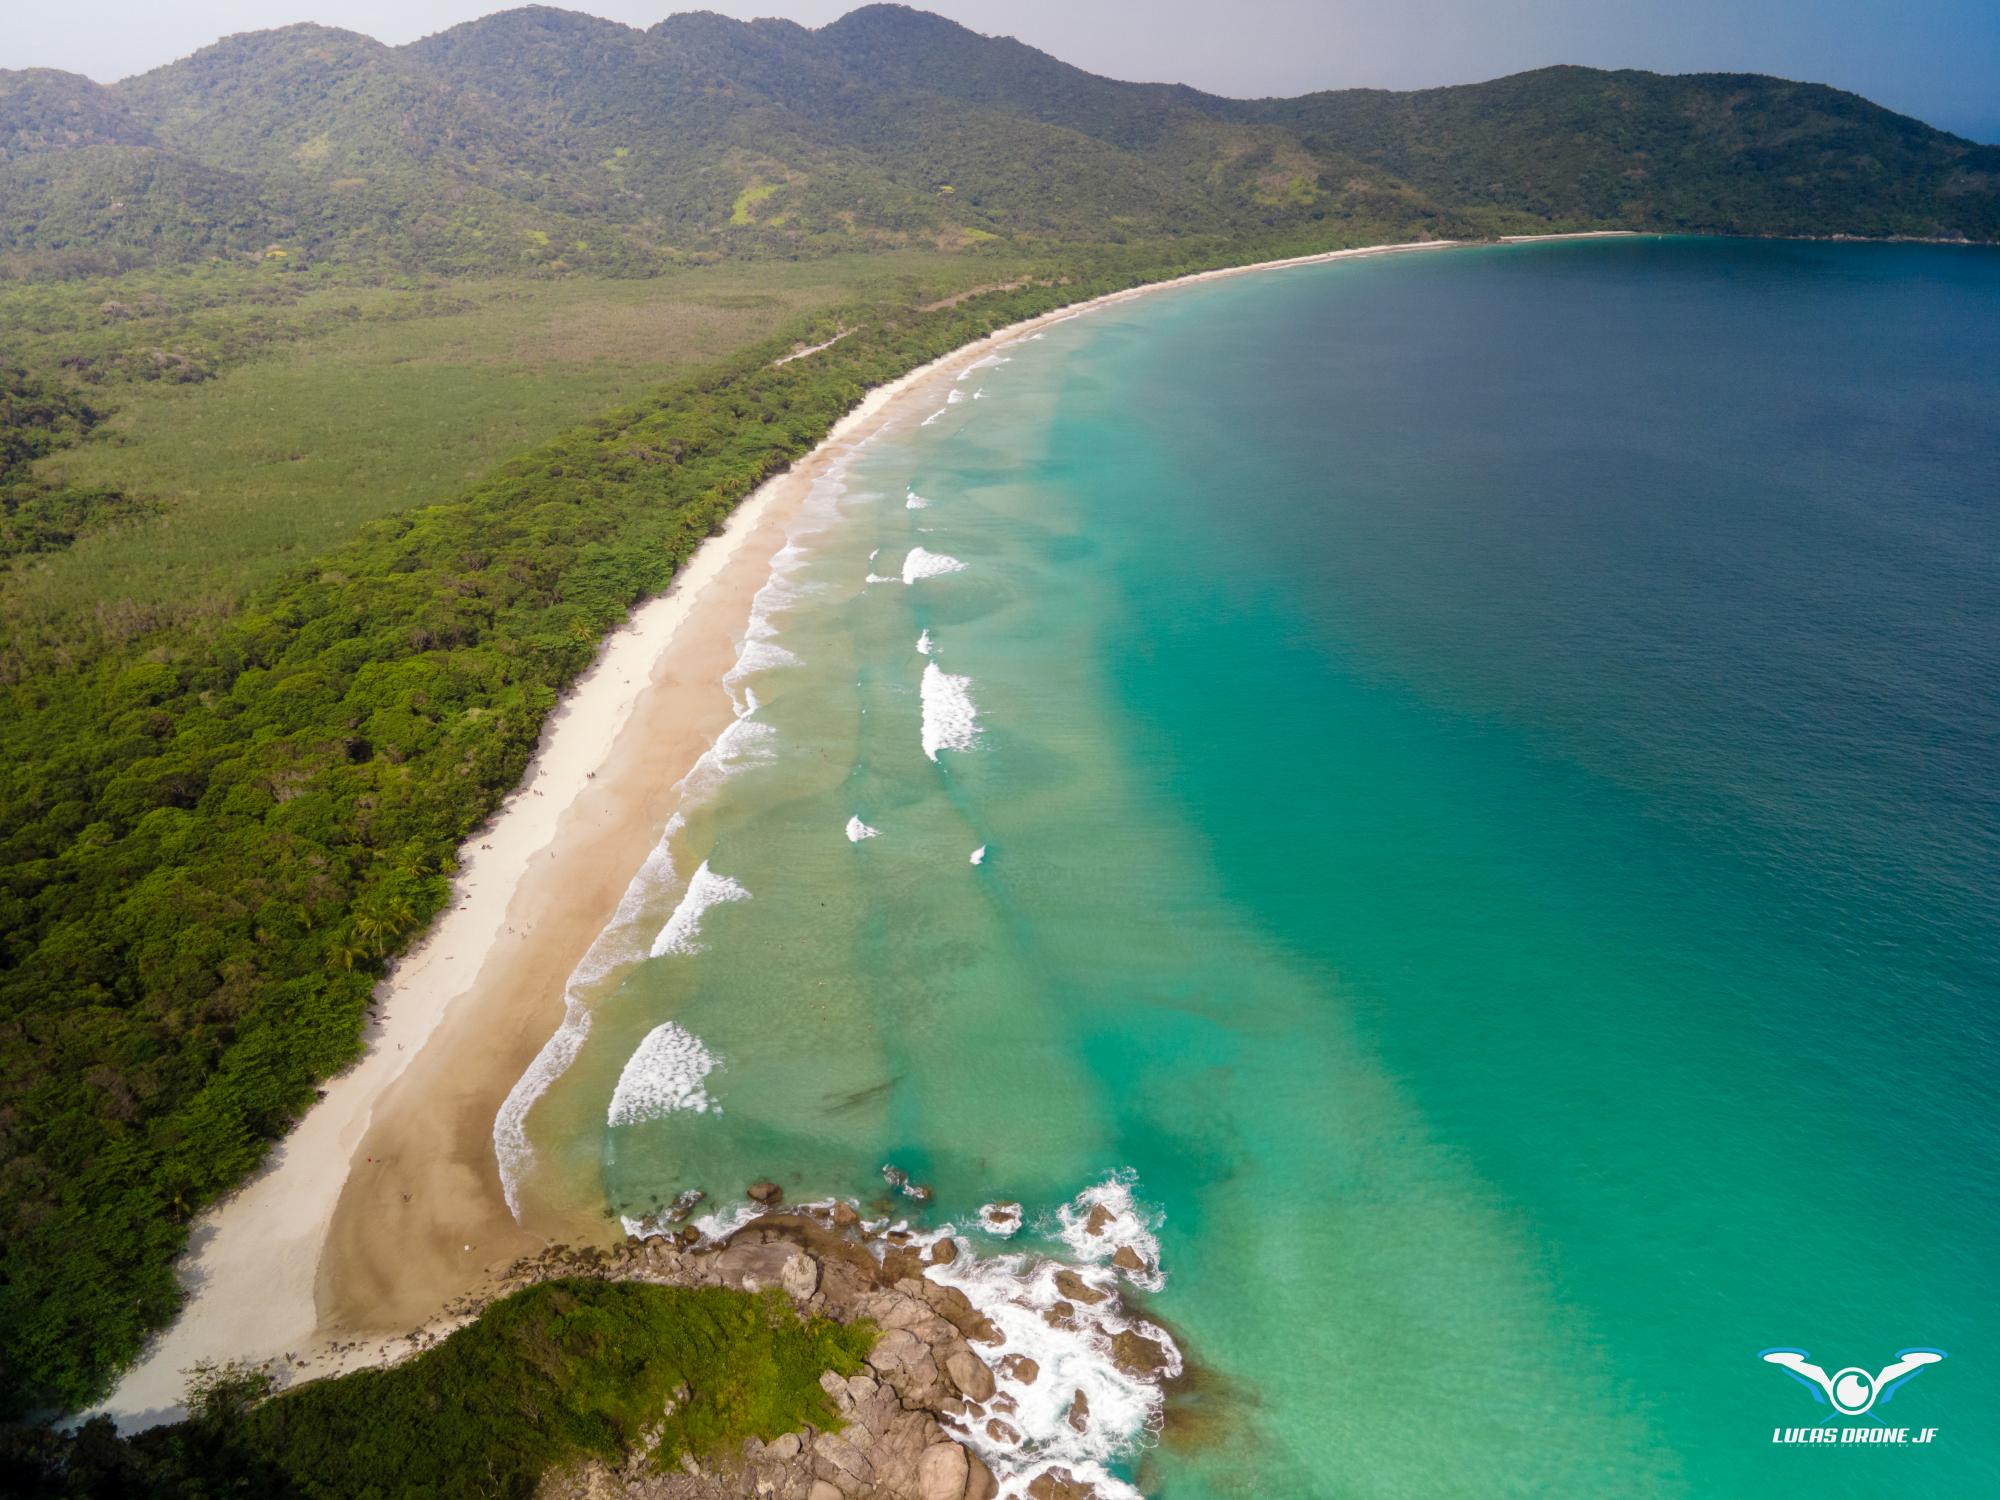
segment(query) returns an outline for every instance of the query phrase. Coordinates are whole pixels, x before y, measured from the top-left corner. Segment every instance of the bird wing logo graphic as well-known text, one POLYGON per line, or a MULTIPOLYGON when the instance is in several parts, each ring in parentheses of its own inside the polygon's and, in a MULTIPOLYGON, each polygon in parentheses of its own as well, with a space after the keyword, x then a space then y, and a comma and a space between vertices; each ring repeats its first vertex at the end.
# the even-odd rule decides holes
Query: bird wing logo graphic
POLYGON ((1925 1368, 1946 1358, 1943 1351, 1917 1347, 1899 1351, 1894 1361, 1873 1374, 1859 1367, 1845 1367, 1829 1375, 1823 1367, 1811 1362, 1807 1350, 1776 1347, 1759 1352, 1759 1359, 1777 1366, 1812 1392, 1815 1400, 1832 1406, 1837 1414, 1855 1418, 1867 1414, 1878 1404, 1887 1404, 1896 1389, 1925 1368))

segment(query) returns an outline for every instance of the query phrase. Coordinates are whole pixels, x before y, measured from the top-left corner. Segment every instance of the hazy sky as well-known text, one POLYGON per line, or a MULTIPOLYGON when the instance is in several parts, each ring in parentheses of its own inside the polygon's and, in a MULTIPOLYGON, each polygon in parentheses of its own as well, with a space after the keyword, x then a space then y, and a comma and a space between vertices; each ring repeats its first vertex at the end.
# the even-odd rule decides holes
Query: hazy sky
MULTIPOLYGON (((1359 85, 1403 88, 1472 81, 1557 62, 1681 71, 1720 69, 1765 72, 1832 83, 1977 139, 2000 140, 2000 0, 933 0, 927 7, 983 32, 1011 35, 1093 71, 1124 78, 1183 81, 1217 93, 1245 96, 1359 85)), ((170 61, 229 33, 312 19, 400 43, 506 6, 487 0, 0 0, 0 67, 53 66, 108 81, 170 61)), ((678 10, 705 8, 740 16, 779 15, 817 26, 855 7, 849 0, 578 0, 570 7, 642 26, 678 10)))

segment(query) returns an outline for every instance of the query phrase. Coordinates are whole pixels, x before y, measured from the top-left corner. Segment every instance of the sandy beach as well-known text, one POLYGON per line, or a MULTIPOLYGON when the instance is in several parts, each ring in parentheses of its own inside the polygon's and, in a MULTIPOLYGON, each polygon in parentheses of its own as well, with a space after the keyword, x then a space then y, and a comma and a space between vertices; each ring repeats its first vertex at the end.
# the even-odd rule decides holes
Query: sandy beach
MULTIPOLYGON (((200 1219, 182 1273, 190 1295, 184 1312, 125 1376, 104 1408, 128 1427, 176 1417, 189 1368, 203 1361, 274 1361, 279 1373, 307 1378, 406 1353, 411 1333, 448 1327, 462 1304, 518 1258, 546 1245, 516 1224, 503 1197, 492 1136, 499 1104, 562 1020, 565 982, 603 927, 676 808, 677 784, 735 715, 722 679, 738 656, 750 608, 814 483, 869 438, 893 424, 921 419, 963 367, 1047 323, 1179 285, 1295 265, 1449 247, 1454 241, 1433 241, 1341 251, 1202 273, 1073 305, 1009 327, 874 391, 806 458, 756 491, 690 561, 666 593, 641 605, 552 717, 524 783, 463 850, 452 904, 428 937, 383 980, 366 1057, 337 1080, 246 1186, 200 1219)), ((570 1242, 618 1233, 608 1218, 572 1226, 570 1242)))

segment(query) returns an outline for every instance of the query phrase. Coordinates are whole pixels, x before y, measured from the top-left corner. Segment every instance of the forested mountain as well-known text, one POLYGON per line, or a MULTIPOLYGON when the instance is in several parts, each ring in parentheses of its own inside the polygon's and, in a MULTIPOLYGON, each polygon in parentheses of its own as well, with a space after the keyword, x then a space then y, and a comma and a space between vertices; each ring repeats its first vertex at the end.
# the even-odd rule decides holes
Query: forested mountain
POLYGON ((535 265, 626 270, 718 254, 833 250, 911 243, 1093 243, 1182 232, 1263 233, 1324 221, 1391 219, 1452 234, 1588 226, 1735 232, 2000 237, 2000 148, 1980 147, 1836 90, 1753 75, 1659 75, 1559 67, 1484 84, 1400 94, 1354 89, 1289 100, 1233 101, 1178 86, 1114 82, 924 12, 878 4, 816 31, 788 22, 680 14, 646 31, 542 6, 486 17, 399 49, 314 24, 231 37, 182 61, 108 88, 46 69, 0 75, 0 252, 31 268, 194 259, 218 254, 382 261, 448 270, 535 265))

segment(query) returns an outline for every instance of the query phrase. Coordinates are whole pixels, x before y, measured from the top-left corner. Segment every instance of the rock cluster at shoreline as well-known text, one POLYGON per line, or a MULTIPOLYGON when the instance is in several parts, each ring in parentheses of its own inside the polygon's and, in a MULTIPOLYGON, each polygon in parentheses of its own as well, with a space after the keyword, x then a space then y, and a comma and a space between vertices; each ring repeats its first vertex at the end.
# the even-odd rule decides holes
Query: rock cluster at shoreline
MULTIPOLYGON (((803 1314, 873 1322, 882 1332, 862 1371, 846 1379, 829 1370, 820 1380, 843 1423, 838 1433, 804 1429, 767 1443, 748 1439, 739 1452, 662 1471, 643 1449, 616 1465, 593 1461, 552 1473, 539 1485, 539 1500, 994 1500, 1003 1486, 978 1452, 958 1435, 975 1431, 1003 1446, 1016 1439, 1014 1400, 996 1385, 996 1364, 1009 1380, 1035 1379, 1034 1360, 1001 1350, 1005 1336, 956 1288, 925 1278, 924 1267, 950 1264, 958 1252, 949 1238, 927 1244, 904 1232, 870 1235, 847 1205, 766 1211, 717 1243, 703 1243, 698 1230, 628 1239, 616 1248, 555 1249, 515 1266, 503 1291, 556 1277, 584 1275, 685 1286, 720 1286, 754 1292, 780 1288, 803 1314)), ((1008 1490, 1034 1500, 1099 1500, 1100 1490, 1060 1467, 1049 1467, 1008 1490)))

